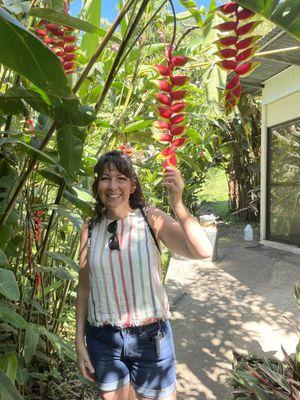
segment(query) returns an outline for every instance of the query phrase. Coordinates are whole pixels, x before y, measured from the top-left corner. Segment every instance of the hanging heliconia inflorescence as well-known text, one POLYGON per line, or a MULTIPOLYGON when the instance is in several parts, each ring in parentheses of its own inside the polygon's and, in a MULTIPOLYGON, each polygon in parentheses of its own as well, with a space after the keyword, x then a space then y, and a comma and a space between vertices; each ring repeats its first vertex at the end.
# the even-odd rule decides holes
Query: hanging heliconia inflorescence
POLYGON ((230 114, 239 101, 242 91, 240 78, 249 75, 261 63, 250 61, 253 57, 257 49, 255 44, 261 36, 255 35, 250 35, 261 21, 252 20, 255 13, 247 9, 243 8, 234 2, 230 2, 221 6, 217 9, 226 21, 214 27, 222 33, 222 36, 215 42, 218 47, 218 52, 216 53, 222 60, 217 63, 221 68, 233 74, 225 89, 225 111, 227 115, 230 114), (251 18, 251 22, 247 21, 251 18))
POLYGON ((128 144, 126 143, 124 143, 119 146, 119 150, 124 154, 130 157, 132 157, 133 153, 134 153, 134 149, 128 144))
POLYGON ((176 167, 176 161, 175 148, 182 146, 186 139, 185 137, 180 137, 183 135, 185 128, 184 124, 186 116, 184 112, 186 105, 184 99, 186 95, 186 90, 182 88, 186 83, 189 77, 185 75, 175 75, 174 73, 176 68, 184 66, 187 62, 189 58, 182 56, 173 56, 171 47, 166 52, 166 65, 156 65, 157 70, 162 77, 158 81, 158 85, 160 92, 155 94, 159 104, 157 108, 157 113, 160 119, 157 121, 157 125, 162 131, 159 139, 161 142, 168 143, 168 145, 161 153, 164 159, 163 166, 163 171, 168 166, 176 167))
MULTIPOLYGON (((42 18, 35 28, 35 32, 46 45, 58 56, 62 63, 66 74, 73 74, 76 66, 75 60, 77 55, 75 53, 78 48, 76 45, 77 40, 77 36, 73 34, 74 28, 67 26, 59 24, 49 22, 42 18)), ((67 16, 69 13, 69 3, 65 0, 64 5, 64 12, 67 16)))

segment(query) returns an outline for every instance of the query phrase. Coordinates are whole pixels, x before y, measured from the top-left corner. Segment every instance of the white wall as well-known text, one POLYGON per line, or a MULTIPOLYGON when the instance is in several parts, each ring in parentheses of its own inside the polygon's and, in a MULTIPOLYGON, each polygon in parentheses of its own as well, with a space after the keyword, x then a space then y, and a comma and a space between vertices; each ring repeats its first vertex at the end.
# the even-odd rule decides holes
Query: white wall
POLYGON ((279 74, 266 81, 262 94, 262 115, 261 138, 261 215, 260 236, 261 240, 266 240, 266 185, 267 163, 267 128, 300 117, 300 67, 292 66, 279 74))

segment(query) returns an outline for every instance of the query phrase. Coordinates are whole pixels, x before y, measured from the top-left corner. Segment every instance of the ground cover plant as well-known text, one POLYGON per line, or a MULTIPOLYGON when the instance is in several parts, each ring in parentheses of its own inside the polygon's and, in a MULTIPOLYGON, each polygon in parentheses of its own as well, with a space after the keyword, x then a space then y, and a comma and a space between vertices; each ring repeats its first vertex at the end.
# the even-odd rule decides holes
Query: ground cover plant
MULTIPOLYGON (((78 18, 70 15, 68 2, 64 0, 23 2, 1 0, 0 12, 0 295, 0 392, 3 399, 40 399, 58 395, 60 387, 70 391, 65 398, 72 398, 72 386, 62 384, 65 378, 60 368, 65 365, 75 365, 75 355, 73 347, 79 235, 82 222, 90 215, 92 200, 90 192, 94 165, 100 153, 117 147, 131 155, 140 175, 147 198, 151 204, 166 208, 166 195, 160 184, 163 162, 174 165, 175 157, 188 185, 184 200, 192 212, 197 208, 201 186, 209 169, 216 166, 223 167, 233 188, 230 193, 231 211, 249 206, 249 191, 257 186, 259 154, 259 101, 248 99, 253 105, 251 115, 243 110, 244 96, 227 117, 223 105, 227 73, 218 67, 219 56, 230 56, 214 43, 219 40, 217 27, 227 17, 213 0, 208 9, 199 8, 194 1, 181 1, 186 11, 175 16, 171 1, 128 0, 119 2, 119 14, 114 22, 101 21, 101 0, 91 0, 83 5, 78 18)), ((298 38, 300 34, 292 22, 300 15, 296 3, 289 2, 290 15, 281 18, 280 11, 286 2, 268 1, 268 7, 261 2, 251 2, 251 11, 271 20, 298 38)), ((233 5, 234 13, 243 10, 236 5, 247 6, 242 0, 233 5)), ((164 259, 166 268, 170 257, 167 253, 164 259)))

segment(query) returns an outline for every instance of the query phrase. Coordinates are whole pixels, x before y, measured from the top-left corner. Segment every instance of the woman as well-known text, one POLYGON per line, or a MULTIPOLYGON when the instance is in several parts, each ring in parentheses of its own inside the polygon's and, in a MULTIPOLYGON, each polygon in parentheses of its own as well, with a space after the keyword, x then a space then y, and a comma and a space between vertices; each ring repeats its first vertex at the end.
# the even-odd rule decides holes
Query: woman
POLYGON ((186 257, 197 259, 211 256, 212 248, 202 228, 186 209, 182 201, 184 183, 179 170, 168 168, 163 177, 163 183, 168 190, 170 204, 176 216, 176 220, 158 208, 150 208, 146 210, 139 181, 135 172, 130 158, 118 151, 111 151, 101 156, 95 167, 95 180, 93 186, 93 193, 96 200, 95 217, 90 224, 83 224, 81 238, 79 279, 77 295, 76 332, 76 348, 79 367, 84 377, 91 381, 96 381, 100 394, 100 399, 107 400, 161 399, 172 400, 176 399, 174 346, 169 321, 169 308, 168 301, 161 279, 161 262, 159 240, 171 250, 186 257))

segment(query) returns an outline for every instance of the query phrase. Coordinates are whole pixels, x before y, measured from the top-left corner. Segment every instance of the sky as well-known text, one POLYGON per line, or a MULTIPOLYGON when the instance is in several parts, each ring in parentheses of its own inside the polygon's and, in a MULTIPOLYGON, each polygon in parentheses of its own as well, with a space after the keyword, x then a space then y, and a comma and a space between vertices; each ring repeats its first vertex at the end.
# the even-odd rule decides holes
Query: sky
MULTIPOLYGON (((118 5, 118 0, 102 0, 102 18, 107 18, 110 22, 114 20, 117 14, 116 8, 115 7, 117 3, 118 5)), ((82 0, 75 0, 71 2, 70 8, 70 12, 72 16, 77 16, 78 12, 80 9, 82 0)), ((179 0, 173 0, 176 12, 179 12, 187 10, 182 6, 181 7, 179 0)), ((202 5, 207 8, 209 7, 210 0, 195 0, 197 4, 199 7, 202 5)))

